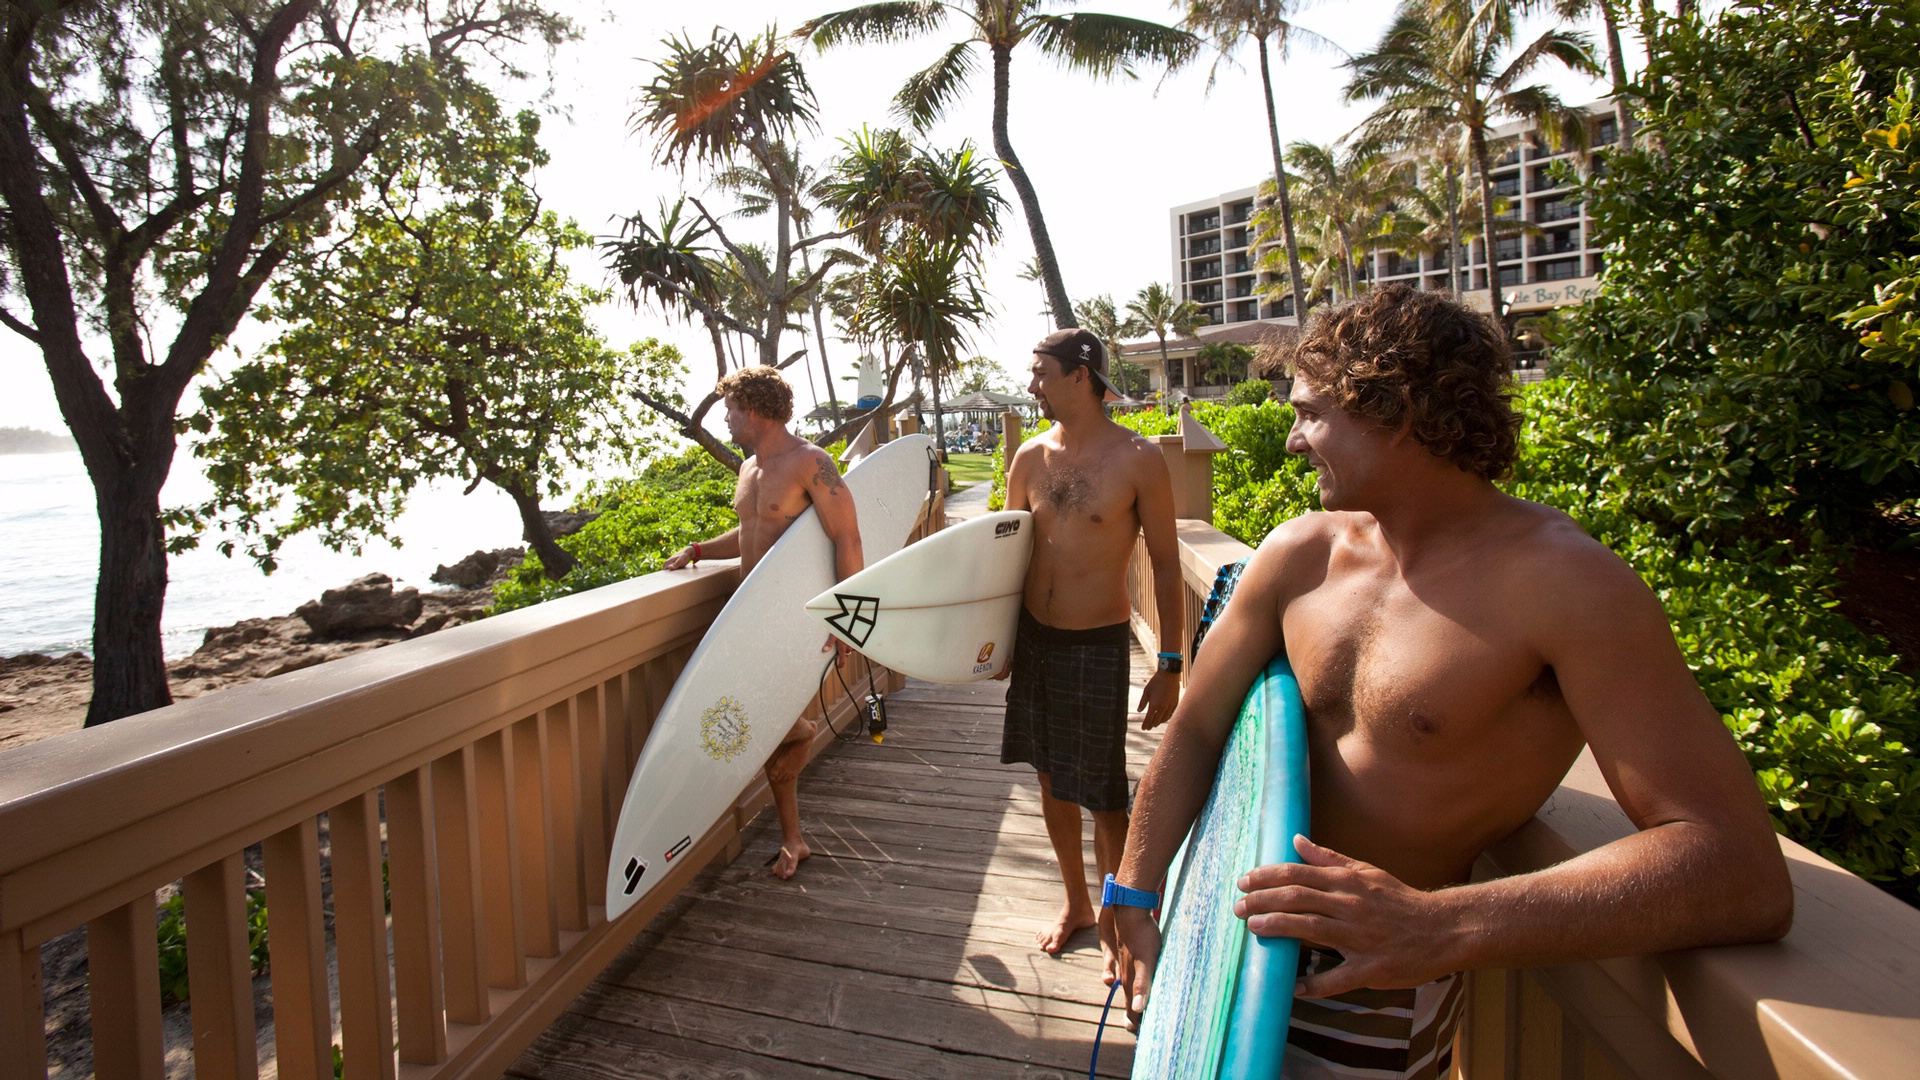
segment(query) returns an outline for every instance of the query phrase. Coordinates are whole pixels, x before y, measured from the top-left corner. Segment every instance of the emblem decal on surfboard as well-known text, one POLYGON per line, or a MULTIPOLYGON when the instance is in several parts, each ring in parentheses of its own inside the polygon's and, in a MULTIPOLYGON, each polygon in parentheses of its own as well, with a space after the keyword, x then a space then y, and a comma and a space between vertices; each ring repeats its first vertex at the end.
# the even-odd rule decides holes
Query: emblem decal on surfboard
POLYGON ((701 746, 710 758, 720 761, 730 761, 746 749, 751 737, 750 725, 742 705, 731 697, 722 697, 701 715, 701 746))
POLYGON ((684 852, 690 847, 691 841, 690 836, 685 836, 664 854, 665 861, 670 862, 676 857, 684 852))
POLYGON ((989 641, 983 645, 976 657, 976 663, 984 664, 990 661, 994 651, 995 646, 994 642, 989 641))
POLYGON ((826 619, 827 624, 844 635, 857 647, 865 646, 876 624, 879 602, 878 597, 860 596, 836 593, 834 597, 840 606, 840 611, 826 619))
POLYGON ((1018 534, 1021 524, 1020 520, 1009 520, 995 525, 995 540, 1018 534))
POLYGON ((624 893, 630 896, 638 886, 649 865, 646 861, 636 858, 630 858, 623 871, 626 883, 624 893))

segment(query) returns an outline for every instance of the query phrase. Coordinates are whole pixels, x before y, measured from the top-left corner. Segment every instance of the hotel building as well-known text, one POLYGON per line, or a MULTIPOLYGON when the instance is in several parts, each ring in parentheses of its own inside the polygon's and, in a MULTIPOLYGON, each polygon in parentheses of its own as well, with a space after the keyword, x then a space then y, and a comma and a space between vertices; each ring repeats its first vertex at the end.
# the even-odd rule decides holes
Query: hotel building
MULTIPOLYGON (((1495 195, 1508 200, 1500 220, 1524 219, 1537 227, 1531 234, 1498 240, 1499 280, 1524 337, 1527 316, 1582 301, 1594 291, 1602 257, 1578 195, 1556 175, 1564 162, 1583 172, 1599 168, 1616 130, 1612 104, 1604 101, 1584 106, 1590 117, 1589 150, 1552 149, 1530 122, 1508 124, 1494 130, 1496 154, 1490 174, 1495 195)), ((1279 241, 1258 242, 1252 221, 1259 187, 1248 186, 1170 209, 1171 275, 1178 296, 1198 304, 1210 320, 1197 337, 1168 342, 1169 359, 1190 357, 1213 340, 1252 343, 1269 336, 1290 337, 1296 331, 1290 295, 1263 301, 1260 294, 1278 281, 1277 275, 1260 270, 1260 261, 1279 241)), ((1380 250, 1364 254, 1355 276, 1366 283, 1402 282, 1426 289, 1446 290, 1450 270, 1456 274, 1465 303, 1486 310, 1487 262, 1484 240, 1470 239, 1465 264, 1453 266, 1448 250, 1414 254, 1380 250)), ((1157 342, 1125 347, 1123 359, 1148 368, 1154 389, 1166 388, 1157 342)), ((1194 397, 1219 396, 1225 387, 1193 386, 1177 364, 1172 387, 1194 397)), ((1522 362, 1531 365, 1536 358, 1522 352, 1522 362)))

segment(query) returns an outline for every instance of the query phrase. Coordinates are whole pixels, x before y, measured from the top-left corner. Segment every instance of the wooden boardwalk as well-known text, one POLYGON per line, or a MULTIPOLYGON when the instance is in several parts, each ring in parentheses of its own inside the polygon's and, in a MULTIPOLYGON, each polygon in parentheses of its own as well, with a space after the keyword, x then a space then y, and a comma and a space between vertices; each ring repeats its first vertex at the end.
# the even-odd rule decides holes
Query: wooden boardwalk
MULTIPOLYGON (((816 758, 801 781, 802 812, 813 856, 792 882, 778 882, 765 870, 779 836, 770 807, 759 816, 739 859, 710 868, 648 928, 508 1071, 526 1079, 867 1077, 899 1080, 1085 1077, 1105 993, 1095 934, 1084 930, 1057 960, 1036 950, 1032 935, 1057 913, 1062 893, 1042 820, 1032 769, 998 763, 1004 683, 951 687, 914 683, 890 698, 886 741, 836 744, 816 758)), ((1101 1045, 1099 1075, 1127 1077, 1134 1042, 1117 1007, 1101 1045)), ((1136 716, 1130 723, 1130 772, 1136 781, 1159 736, 1140 733, 1136 716)), ((1085 862, 1093 875, 1090 821, 1085 862)))

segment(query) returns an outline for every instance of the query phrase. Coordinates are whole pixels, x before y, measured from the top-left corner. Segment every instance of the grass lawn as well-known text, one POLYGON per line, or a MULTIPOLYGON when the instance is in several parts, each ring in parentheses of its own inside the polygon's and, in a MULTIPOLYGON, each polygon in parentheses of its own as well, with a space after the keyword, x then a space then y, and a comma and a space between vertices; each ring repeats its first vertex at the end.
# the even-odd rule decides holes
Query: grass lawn
POLYGON ((949 453, 947 466, 952 486, 956 490, 978 482, 990 481, 992 476, 992 458, 991 454, 973 453, 949 453))

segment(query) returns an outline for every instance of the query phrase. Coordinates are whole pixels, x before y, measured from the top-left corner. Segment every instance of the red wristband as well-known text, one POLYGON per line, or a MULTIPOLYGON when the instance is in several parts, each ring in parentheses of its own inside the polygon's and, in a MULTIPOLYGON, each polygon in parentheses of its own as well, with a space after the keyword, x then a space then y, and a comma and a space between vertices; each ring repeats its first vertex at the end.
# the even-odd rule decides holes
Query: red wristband
POLYGON ((691 545, 691 561, 696 563, 702 559, 702 546, 700 542, 693 542, 691 545))

